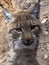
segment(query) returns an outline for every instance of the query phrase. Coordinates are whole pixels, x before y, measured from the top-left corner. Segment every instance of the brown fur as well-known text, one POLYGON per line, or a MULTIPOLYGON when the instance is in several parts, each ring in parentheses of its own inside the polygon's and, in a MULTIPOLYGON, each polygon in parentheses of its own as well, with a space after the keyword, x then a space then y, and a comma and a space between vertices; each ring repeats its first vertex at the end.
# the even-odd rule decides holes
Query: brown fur
MULTIPOLYGON (((4 21, 1 24, 2 31, 0 31, 0 44, 3 44, 4 45, 5 44, 5 45, 8 45, 10 47, 9 50, 7 50, 7 54, 5 54, 5 56, 3 57, 4 60, 4 62, 1 62, 2 65, 6 64, 5 65, 11 65, 11 63, 12 63, 12 65, 14 65, 14 63, 17 63, 19 65, 21 64, 21 65, 32 65, 33 64, 33 51, 34 51, 34 49, 37 47, 38 43, 36 44, 37 41, 36 40, 38 39, 35 39, 37 37, 36 34, 39 35, 39 31, 41 30, 39 28, 40 27, 40 24, 39 21, 34 16, 31 16, 31 15, 25 12, 19 12, 16 14, 16 16, 15 16, 15 20, 12 22, 11 23, 7 23, 7 24, 4 21), (32 40, 32 38, 35 39, 35 41, 31 45, 27 46, 24 44, 26 42, 26 40, 32 40), (31 26, 33 26, 33 25, 38 25, 35 29, 34 28, 33 29, 31 29, 31 26), (18 41, 15 40, 20 38, 19 37, 21 38, 20 42, 19 42, 19 40, 18 41), (14 46, 17 46, 17 44, 19 44, 20 43, 20 48, 19 48, 19 45, 18 45, 18 48, 14 46), (26 57, 27 55, 31 55, 29 57, 26 57), (19 29, 17 30, 17 28, 20 28, 21 29, 20 31, 19 29), (21 40, 24 42, 21 42, 21 40), (9 54, 12 53, 12 55, 9 54), (12 60, 9 60, 9 59, 12 59, 12 60), (21 44, 23 45, 21 46, 21 44), (15 54, 13 55, 13 53, 15 54), (6 57, 5 59, 4 57, 6 57), (34 32, 35 32, 35 35, 34 32), (23 30, 21 31, 21 30, 23 30), (16 43, 16 42, 18 42, 16 43), (21 52, 23 52, 21 53, 21 52), (27 52, 29 52, 27 53, 27 52), (29 61, 31 61, 29 62, 29 61), (12 50, 12 51, 11 51, 12 50), (13 55, 13 56, 12 55, 13 55), (25 55, 26 55, 26 56, 25 55), (24 61, 23 60, 24 60, 24 61), (11 62, 12 61, 12 62, 11 62), (25 64, 24 64, 25 63, 25 64)), ((0 59, 2 61, 2 59, 0 59)), ((27 43, 26 43, 27 44, 27 43)), ((6 46, 7 47, 7 46, 6 46)))

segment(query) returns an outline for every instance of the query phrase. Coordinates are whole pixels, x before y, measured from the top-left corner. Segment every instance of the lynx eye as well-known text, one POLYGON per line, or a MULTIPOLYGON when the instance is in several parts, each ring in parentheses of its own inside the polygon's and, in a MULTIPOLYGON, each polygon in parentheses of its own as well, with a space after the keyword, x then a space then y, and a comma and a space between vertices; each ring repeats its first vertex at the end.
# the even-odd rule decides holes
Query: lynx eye
POLYGON ((17 32, 21 32, 23 30, 20 28, 14 28, 17 32))
POLYGON ((31 30, 32 30, 36 28, 36 25, 32 25, 34 26, 31 26, 31 30))
POLYGON ((15 28, 13 29, 12 29, 8 32, 10 33, 21 32, 23 30, 20 28, 15 28))
POLYGON ((33 30, 40 27, 38 26, 40 25, 33 25, 32 27, 31 25, 31 30, 33 30))

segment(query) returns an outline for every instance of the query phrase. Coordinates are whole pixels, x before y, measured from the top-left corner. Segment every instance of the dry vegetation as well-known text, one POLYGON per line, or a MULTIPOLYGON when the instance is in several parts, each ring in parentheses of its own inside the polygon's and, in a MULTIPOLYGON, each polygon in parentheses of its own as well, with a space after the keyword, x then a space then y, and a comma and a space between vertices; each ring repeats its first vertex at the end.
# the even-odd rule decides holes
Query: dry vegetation
MULTIPOLYGON (((43 28, 43 33, 41 33, 41 35, 40 35, 40 44, 39 44, 39 47, 37 51, 37 60, 39 62, 39 65, 49 65, 49 0, 41 0, 40 4, 41 4, 41 7, 40 7, 41 9, 40 9, 40 21, 41 21, 47 18, 48 20, 46 21, 46 23, 44 23, 42 28, 43 28), (47 32, 47 34, 45 32, 47 32), (46 31, 44 32, 44 31, 46 31)), ((18 11, 20 11, 20 10, 24 10, 22 6, 28 7, 25 10, 29 10, 29 4, 30 4, 30 7, 32 5, 33 6, 38 0, 24 0, 24 2, 21 3, 21 1, 23 1, 23 0, 0 0, 0 3, 2 3, 6 9, 7 8, 10 11, 13 12, 14 14, 17 13, 18 11), (24 5, 24 3, 26 4, 27 1, 27 5, 24 5), (21 6, 19 4, 21 4, 21 6), (30 3, 28 4, 28 3, 30 3)), ((0 59, 2 56, 1 53, 5 54, 5 51, 7 51, 7 46, 5 46, 6 44, 2 44, 0 43, 0 59)), ((3 26, 2 21, 5 21, 3 20, 3 16, 2 16, 2 8, 0 7, 0 31, 4 29, 4 26, 3 26)))

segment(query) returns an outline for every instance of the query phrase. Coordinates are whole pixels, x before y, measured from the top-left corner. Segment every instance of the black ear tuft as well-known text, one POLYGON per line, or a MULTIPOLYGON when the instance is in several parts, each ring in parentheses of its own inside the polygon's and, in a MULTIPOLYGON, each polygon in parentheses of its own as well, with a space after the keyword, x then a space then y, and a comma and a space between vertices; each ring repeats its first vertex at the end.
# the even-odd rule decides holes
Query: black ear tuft
POLYGON ((40 0, 37 2, 39 3, 36 3, 31 13, 32 14, 38 19, 39 19, 40 7, 40 0))
POLYGON ((14 15, 9 11, 5 8, 4 8, 2 4, 0 4, 0 5, 2 8, 2 12, 4 17, 6 21, 6 23, 13 22, 14 18, 14 15))
POLYGON ((2 4, 0 4, 1 7, 4 8, 2 4))

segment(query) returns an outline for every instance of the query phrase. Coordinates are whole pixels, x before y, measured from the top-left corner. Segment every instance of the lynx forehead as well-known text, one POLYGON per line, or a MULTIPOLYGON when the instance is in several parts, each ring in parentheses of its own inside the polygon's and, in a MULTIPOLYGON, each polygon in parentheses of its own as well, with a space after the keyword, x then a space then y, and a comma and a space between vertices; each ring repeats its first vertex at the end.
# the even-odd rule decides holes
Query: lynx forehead
POLYGON ((16 16, 15 15, 15 20, 9 24, 9 26, 10 28, 15 27, 22 27, 20 26, 25 27, 26 27, 32 25, 30 26, 35 25, 40 25, 40 22, 37 20, 39 19, 37 19, 32 15, 29 14, 29 13, 22 11, 23 12, 18 12, 16 16), (27 25, 28 26, 26 26, 26 25, 27 25))

